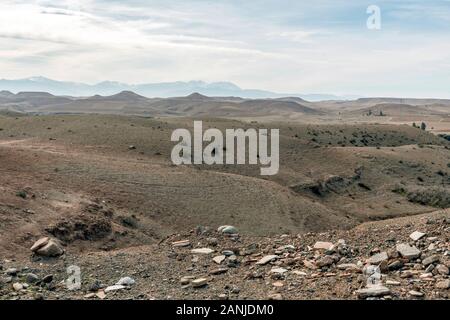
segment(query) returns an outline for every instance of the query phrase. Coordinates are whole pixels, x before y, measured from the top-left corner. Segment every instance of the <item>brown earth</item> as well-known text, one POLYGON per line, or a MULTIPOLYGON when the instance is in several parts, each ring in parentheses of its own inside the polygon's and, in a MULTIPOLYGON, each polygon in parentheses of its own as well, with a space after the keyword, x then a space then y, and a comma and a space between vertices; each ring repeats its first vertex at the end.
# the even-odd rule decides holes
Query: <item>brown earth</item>
MULTIPOLYGON (((396 235, 396 240, 407 241, 407 235, 416 229, 438 236, 442 263, 446 263, 445 252, 448 248, 448 227, 443 219, 449 214, 433 213, 439 207, 448 208, 450 152, 449 142, 430 133, 405 125, 381 124, 304 124, 296 122, 255 121, 251 123, 222 119, 204 119, 204 128, 280 128, 280 171, 277 176, 259 176, 259 166, 175 166, 170 163, 171 133, 175 128, 192 128, 192 118, 151 118, 105 115, 68 115, 22 116, 7 114, 0 117, 0 253, 3 269, 28 266, 42 273, 52 273, 57 278, 63 277, 67 265, 77 263, 88 276, 87 284, 96 278, 110 285, 113 278, 125 275, 133 276, 138 283, 132 289, 110 296, 117 298, 215 298, 233 289, 224 289, 226 285, 239 287, 237 298, 267 298, 267 292, 279 290, 284 298, 352 298, 363 282, 360 276, 324 276, 334 268, 315 276, 311 271, 306 279, 298 279, 275 290, 265 274, 263 280, 249 281, 245 278, 253 268, 242 261, 246 256, 239 256, 239 268, 230 268, 224 275, 208 277, 212 283, 205 289, 182 289, 179 283, 180 276, 193 274, 198 277, 212 268, 211 260, 192 263, 188 248, 172 251, 170 242, 189 238, 194 247, 207 246, 207 237, 220 237, 216 252, 235 246, 241 249, 253 243, 258 243, 254 258, 269 253, 282 243, 295 245, 297 254, 306 259, 317 259, 306 246, 318 241, 343 239, 359 251, 350 257, 353 262, 367 258, 373 248, 391 248, 395 242, 385 242, 392 230, 396 235), (48 261, 42 266, 30 260, 30 246, 43 235, 60 239, 66 251, 64 258, 48 261), (201 235, 186 232, 201 226, 209 226, 213 230, 222 225, 234 225, 242 236, 236 240, 215 234, 201 235), (436 187, 440 196, 437 202, 424 191, 436 187), (423 221, 429 218, 436 222, 429 224, 423 221)), ((62 288, 40 292, 46 297, 83 297, 88 288, 83 286, 83 291, 70 294, 62 288)), ((12 295, 9 284, 3 284, 0 296, 30 298, 37 292, 31 290, 12 295)), ((446 293, 433 294, 433 287, 421 286, 426 298, 446 298, 446 293)), ((393 298, 406 298, 408 294, 400 291, 393 294, 393 298)), ((405 283, 403 289, 414 285, 405 283)))

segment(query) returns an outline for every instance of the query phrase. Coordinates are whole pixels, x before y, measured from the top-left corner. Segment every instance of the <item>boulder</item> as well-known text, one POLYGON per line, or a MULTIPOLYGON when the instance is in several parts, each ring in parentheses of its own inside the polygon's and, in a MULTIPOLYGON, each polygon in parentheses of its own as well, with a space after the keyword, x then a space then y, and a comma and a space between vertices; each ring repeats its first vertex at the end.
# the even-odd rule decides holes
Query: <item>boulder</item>
POLYGON ((30 249, 32 252, 36 252, 39 249, 46 245, 50 240, 51 239, 47 237, 43 237, 36 241, 30 249))
POLYGON ((397 251, 399 252, 401 256, 410 260, 420 257, 421 253, 421 251, 415 247, 413 247, 405 243, 401 243, 396 246, 397 251))
POLYGON ((49 240, 46 244, 35 251, 36 254, 41 256, 48 257, 56 257, 61 256, 64 252, 64 250, 60 244, 55 240, 49 239, 49 240))

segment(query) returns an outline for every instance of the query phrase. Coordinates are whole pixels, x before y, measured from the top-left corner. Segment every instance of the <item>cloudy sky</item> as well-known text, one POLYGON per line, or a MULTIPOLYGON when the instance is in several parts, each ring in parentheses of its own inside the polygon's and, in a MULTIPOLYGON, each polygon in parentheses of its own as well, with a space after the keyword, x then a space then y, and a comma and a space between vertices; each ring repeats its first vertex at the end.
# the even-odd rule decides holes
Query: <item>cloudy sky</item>
POLYGON ((327 0, 303 1, 273 0, 134 0, 123 1, 110 0, 0 0, 0 78, 15 79, 33 76, 43 76, 55 79, 92 83, 109 80, 131 83, 200 80, 210 81, 231 81, 244 88, 256 88, 288 93, 314 93, 355 94, 369 96, 450 97, 450 0, 434 0, 422 1, 410 0, 368 1, 327 0), (369 15, 366 11, 369 5, 378 5, 381 10, 381 30, 369 30, 365 24, 369 15))

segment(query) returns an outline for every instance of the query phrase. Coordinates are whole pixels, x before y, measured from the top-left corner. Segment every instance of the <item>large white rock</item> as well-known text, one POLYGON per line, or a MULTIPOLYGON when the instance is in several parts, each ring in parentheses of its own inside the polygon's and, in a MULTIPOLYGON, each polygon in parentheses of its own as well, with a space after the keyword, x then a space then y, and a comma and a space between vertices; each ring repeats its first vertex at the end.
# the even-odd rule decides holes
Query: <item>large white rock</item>
POLYGON ((374 255, 369 258, 368 261, 371 264, 377 265, 383 262, 383 261, 387 261, 389 258, 387 252, 381 252, 379 253, 374 255))
POLYGON ((210 254, 214 252, 215 251, 209 248, 196 248, 198 249, 193 249, 192 248, 191 253, 196 254, 210 254))
POLYGON ((426 234, 427 233, 423 233, 418 231, 413 231, 415 232, 411 233, 409 237, 414 241, 417 241, 424 237, 426 234))
POLYGON ((415 247, 413 247, 407 244, 403 243, 396 245, 396 247, 397 251, 401 254, 400 255, 408 259, 414 259, 420 257, 421 253, 421 251, 415 247))
POLYGON ((319 241, 315 243, 313 247, 316 250, 330 250, 334 247, 333 243, 329 242, 325 242, 319 241))
POLYGON ((129 277, 124 277, 120 279, 116 284, 116 285, 131 286, 135 284, 135 280, 133 278, 129 277))
POLYGON ((226 256, 224 255, 221 255, 214 257, 213 260, 215 263, 220 264, 226 259, 226 256))
POLYGON ((279 257, 276 255, 267 255, 262 258, 257 262, 255 263, 258 265, 264 265, 268 263, 273 260, 277 259, 279 257))
POLYGON ((46 244, 35 251, 36 254, 41 256, 48 257, 57 257, 63 254, 64 250, 60 244, 57 241, 50 239, 49 240, 46 244))
POLYGON ((202 287, 206 285, 207 285, 208 281, 208 279, 206 278, 197 278, 199 279, 192 280, 191 283, 192 287, 197 288, 202 287))
POLYGON ((355 291, 359 298, 377 297, 382 296, 389 295, 390 293, 390 289, 386 287, 380 285, 378 286, 373 286, 355 291))
POLYGON ((114 286, 109 286, 106 288, 105 288, 104 292, 106 293, 119 290, 122 290, 126 288, 124 285, 112 285, 114 286))
POLYGON ((34 243, 30 250, 33 252, 35 252, 39 249, 46 245, 49 241, 50 239, 48 237, 44 237, 42 238, 41 238, 34 243))

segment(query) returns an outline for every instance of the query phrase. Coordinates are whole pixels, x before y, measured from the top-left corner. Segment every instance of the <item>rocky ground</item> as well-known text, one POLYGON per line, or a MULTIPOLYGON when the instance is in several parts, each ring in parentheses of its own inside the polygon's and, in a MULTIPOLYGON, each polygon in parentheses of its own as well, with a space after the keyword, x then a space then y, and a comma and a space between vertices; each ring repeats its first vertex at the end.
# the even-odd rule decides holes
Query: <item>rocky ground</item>
POLYGON ((0 264, 0 299, 396 299, 448 299, 450 284, 450 210, 442 210, 420 215, 366 223, 347 231, 335 231, 298 235, 286 234, 268 238, 247 236, 232 226, 221 228, 200 226, 184 234, 173 234, 157 244, 116 250, 85 253, 72 253, 70 247, 64 247, 55 239, 42 239, 33 246, 28 259, 9 260, 3 258, 0 264), (79 267, 81 286, 77 288, 77 282, 68 280, 79 267), (75 283, 74 287, 67 286, 75 283))

